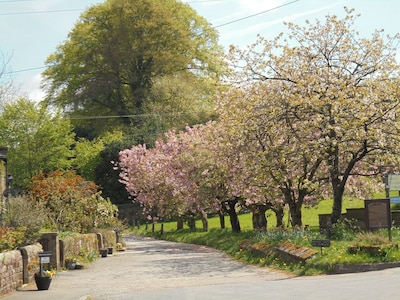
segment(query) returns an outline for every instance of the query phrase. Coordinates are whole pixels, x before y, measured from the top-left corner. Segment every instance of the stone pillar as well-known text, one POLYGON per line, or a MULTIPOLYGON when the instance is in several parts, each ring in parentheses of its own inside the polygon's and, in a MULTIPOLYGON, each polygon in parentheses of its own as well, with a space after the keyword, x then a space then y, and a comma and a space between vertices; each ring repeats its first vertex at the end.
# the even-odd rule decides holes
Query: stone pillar
POLYGON ((60 255, 59 240, 58 233, 56 232, 50 232, 48 233, 43 233, 41 238, 39 242, 43 247, 43 251, 49 251, 53 254, 50 258, 50 263, 52 267, 56 269, 60 269, 60 255))
POLYGON ((103 237, 101 233, 96 233, 98 244, 98 246, 99 250, 104 248, 104 242, 103 237))

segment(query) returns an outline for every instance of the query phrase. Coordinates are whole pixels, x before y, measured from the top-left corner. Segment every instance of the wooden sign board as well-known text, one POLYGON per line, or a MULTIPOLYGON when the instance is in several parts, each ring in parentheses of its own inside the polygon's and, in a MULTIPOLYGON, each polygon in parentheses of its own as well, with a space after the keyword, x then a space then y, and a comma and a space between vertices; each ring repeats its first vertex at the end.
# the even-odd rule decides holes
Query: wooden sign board
POLYGON ((315 247, 330 247, 331 243, 330 240, 312 240, 311 243, 312 246, 315 247))
POLYGON ((371 229, 390 228, 391 226, 390 199, 374 199, 372 200, 364 200, 366 216, 366 223, 367 229, 371 229))

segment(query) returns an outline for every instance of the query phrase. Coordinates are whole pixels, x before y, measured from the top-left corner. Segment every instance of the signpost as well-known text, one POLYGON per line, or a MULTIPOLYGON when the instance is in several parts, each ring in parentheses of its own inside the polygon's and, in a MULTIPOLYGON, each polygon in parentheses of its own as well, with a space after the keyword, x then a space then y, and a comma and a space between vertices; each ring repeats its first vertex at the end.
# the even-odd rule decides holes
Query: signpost
POLYGON ((400 174, 387 174, 385 177, 386 189, 390 191, 400 191, 400 174))
POLYGON ((385 186, 386 198, 390 198, 390 202, 391 204, 400 203, 400 174, 386 174, 385 177, 385 186), (397 191, 399 192, 399 196, 397 197, 390 197, 390 191, 397 191))
POLYGON ((52 252, 50 251, 46 251, 38 253, 39 257, 40 267, 40 276, 42 276, 43 268, 43 264, 49 264, 50 262, 50 257, 52 256, 52 252))
POLYGON ((321 255, 322 255, 322 251, 323 247, 330 247, 331 243, 330 240, 319 240, 315 239, 311 241, 311 245, 314 247, 320 247, 321 251, 321 255))

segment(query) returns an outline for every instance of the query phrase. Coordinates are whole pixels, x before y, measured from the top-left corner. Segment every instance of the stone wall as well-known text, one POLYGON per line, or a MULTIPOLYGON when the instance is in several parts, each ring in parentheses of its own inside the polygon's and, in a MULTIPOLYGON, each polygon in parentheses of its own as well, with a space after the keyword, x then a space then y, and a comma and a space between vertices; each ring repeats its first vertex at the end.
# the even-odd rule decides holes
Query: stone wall
POLYGON ((60 263, 61 267, 65 267, 65 260, 71 257, 75 258, 81 255, 89 255, 90 253, 94 253, 98 254, 99 252, 98 239, 97 234, 93 233, 91 234, 82 234, 74 236, 71 236, 60 239, 60 263))
MULTIPOLYGON (((349 209, 346 209, 346 213, 345 213, 341 215, 341 219, 345 218, 349 220, 352 220, 356 222, 355 225, 361 229, 366 229, 366 216, 365 209, 363 208, 353 208, 349 209)), ((327 225, 331 214, 319 214, 319 226, 320 230, 322 230, 327 229, 327 225)), ((400 226, 400 211, 391 211, 392 225, 395 226, 400 226)))
POLYGON ((19 250, 8 251, 0 253, 0 295, 2 295, 14 291, 23 284, 33 282, 34 278, 34 274, 37 270, 33 268, 29 268, 30 264, 38 260, 38 253, 42 251, 42 246, 38 244, 28 246, 19 248, 19 250))
POLYGON ((14 290, 18 287, 22 285, 23 275, 22 277, 23 269, 23 265, 21 253, 20 251, 15 250, 11 251, 0 253, 0 295, 10 292, 14 290))
POLYGON ((23 247, 19 248, 20 251, 22 256, 23 266, 23 283, 26 284, 33 283, 34 281, 34 274, 39 271, 39 257, 38 253, 43 252, 43 246, 39 243, 35 243, 37 244, 30 245, 23 247))
POLYGON ((85 256, 94 254, 95 258, 99 253, 99 249, 104 248, 116 248, 116 232, 112 230, 103 230, 99 229, 97 233, 81 234, 73 236, 66 237, 59 240, 59 255, 60 259, 59 264, 61 267, 65 267, 65 260, 71 257, 75 258, 81 255, 85 256))
POLYGON ((84 253, 93 253, 96 258, 99 254, 99 248, 107 247, 111 247, 115 248, 116 244, 116 232, 109 230, 102 230, 101 233, 83 234, 59 239, 58 233, 44 233, 38 243, 20 248, 17 250, 9 251, 0 253, 0 296, 13 291, 24 284, 34 283, 34 273, 39 271, 39 253, 45 251, 51 252, 50 263, 54 269, 59 269, 64 266, 65 260, 69 255, 76 257, 84 253))

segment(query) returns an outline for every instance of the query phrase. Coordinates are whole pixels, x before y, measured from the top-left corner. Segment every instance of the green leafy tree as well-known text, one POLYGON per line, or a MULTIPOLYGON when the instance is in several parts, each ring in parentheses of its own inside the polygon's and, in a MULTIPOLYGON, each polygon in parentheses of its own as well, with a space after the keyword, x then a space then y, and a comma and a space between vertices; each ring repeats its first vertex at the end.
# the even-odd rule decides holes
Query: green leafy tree
POLYGON ((94 170, 95 182, 99 185, 102 190, 103 196, 107 198, 110 198, 113 203, 118 204, 124 203, 131 202, 130 198, 126 190, 124 185, 119 181, 119 173, 116 169, 114 164, 118 161, 120 149, 124 149, 131 146, 131 142, 128 142, 124 140, 115 141, 106 145, 103 150, 99 153, 99 157, 100 163, 96 166, 94 170))
MULTIPOLYGON (((217 43, 217 33, 204 18, 200 17, 189 5, 173 0, 109 0, 104 3, 93 6, 83 13, 71 32, 67 41, 47 58, 47 68, 44 73, 44 85, 47 90, 47 102, 63 108, 74 117, 74 125, 99 132, 114 126, 138 127, 146 123, 142 117, 144 113, 153 113, 165 104, 162 114, 164 116, 172 111, 175 114, 191 112, 190 117, 185 121, 200 122, 202 118, 194 117, 197 109, 197 116, 210 113, 209 100, 215 86, 213 78, 218 78, 218 74, 221 69, 220 48, 217 43), (191 101, 186 103, 177 100, 189 94, 196 95, 195 99, 188 97, 191 101), (93 116, 115 116, 115 118, 98 118, 93 116), (174 88, 166 87, 171 83, 180 85, 174 88), (87 121, 88 116, 94 117, 87 121)), ((169 126, 169 121, 163 121, 159 127, 169 126)))
POLYGON ((71 167, 72 159, 74 153, 71 148, 74 143, 74 134, 72 131, 72 127, 69 121, 61 117, 60 113, 52 113, 43 105, 39 105, 29 100, 22 98, 14 102, 10 102, 4 105, 0 117, 0 144, 8 147, 8 171, 13 177, 13 185, 17 187, 24 188, 30 183, 32 177, 39 174, 44 171, 59 169, 67 169, 71 167))
MULTIPOLYGON (((76 157, 74 160, 74 164, 75 168, 83 178, 84 177, 86 180, 95 181, 96 177, 95 170, 100 164, 104 163, 101 158, 101 153, 107 146, 115 141, 121 140, 123 136, 123 132, 110 132, 91 140, 83 138, 79 138, 75 146, 76 157)), ((108 161, 108 165, 111 165, 110 161, 108 161)))

